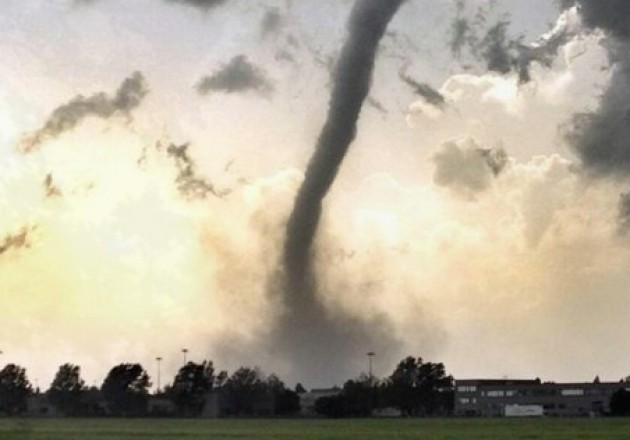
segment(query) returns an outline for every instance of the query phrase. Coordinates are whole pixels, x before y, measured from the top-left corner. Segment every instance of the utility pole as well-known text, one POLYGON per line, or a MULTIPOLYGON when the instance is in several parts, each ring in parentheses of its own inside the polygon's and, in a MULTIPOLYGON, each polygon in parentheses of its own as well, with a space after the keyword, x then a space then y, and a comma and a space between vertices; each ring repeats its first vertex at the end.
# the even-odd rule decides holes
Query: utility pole
POLYGON ((185 348, 183 349, 182 349, 184 365, 185 366, 187 362, 187 354, 189 350, 185 348))

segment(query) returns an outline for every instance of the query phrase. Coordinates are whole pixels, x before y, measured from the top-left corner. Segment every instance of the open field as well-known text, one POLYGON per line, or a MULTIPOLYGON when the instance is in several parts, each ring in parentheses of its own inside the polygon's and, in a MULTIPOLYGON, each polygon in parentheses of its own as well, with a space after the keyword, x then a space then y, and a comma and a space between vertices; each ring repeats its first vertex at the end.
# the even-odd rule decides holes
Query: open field
POLYGON ((189 440, 204 439, 220 440, 227 439, 285 439, 326 440, 369 439, 430 439, 434 440, 479 439, 630 439, 630 419, 550 419, 528 420, 484 419, 397 420, 123 420, 0 420, 0 440, 69 440, 78 439, 101 440, 154 439, 168 440, 183 439, 189 440))

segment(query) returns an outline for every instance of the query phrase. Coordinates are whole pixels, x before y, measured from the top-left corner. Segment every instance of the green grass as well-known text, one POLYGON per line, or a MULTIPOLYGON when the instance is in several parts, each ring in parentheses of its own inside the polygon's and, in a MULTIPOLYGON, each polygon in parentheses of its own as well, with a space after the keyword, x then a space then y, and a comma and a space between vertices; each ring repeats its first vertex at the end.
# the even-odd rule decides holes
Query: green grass
POLYGON ((226 439, 312 440, 381 439, 413 439, 432 440, 505 439, 511 440, 524 439, 630 439, 630 419, 542 419, 520 420, 492 419, 388 420, 119 420, 6 420, 0 420, 0 440, 73 440, 78 439, 101 440, 120 440, 143 439, 171 440, 180 439, 192 440, 203 439, 221 440, 226 439))

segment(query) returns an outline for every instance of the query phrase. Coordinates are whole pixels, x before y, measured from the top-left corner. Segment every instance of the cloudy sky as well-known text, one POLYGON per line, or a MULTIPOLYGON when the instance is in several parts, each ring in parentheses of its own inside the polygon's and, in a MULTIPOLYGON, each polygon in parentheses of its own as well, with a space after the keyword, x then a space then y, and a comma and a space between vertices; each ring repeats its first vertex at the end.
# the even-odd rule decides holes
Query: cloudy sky
MULTIPOLYGON (((99 384, 109 368, 120 361, 138 361, 154 374, 156 356, 163 357, 164 378, 175 373, 186 347, 192 360, 213 359, 220 369, 252 364, 310 386, 330 385, 366 371, 366 357, 312 349, 328 367, 306 373, 274 347, 274 328, 287 309, 272 286, 280 271, 286 222, 327 112, 334 70, 345 36, 352 0, 5 0, 0 18, 0 180, 0 361, 24 364, 32 380, 46 388, 59 364, 69 361, 81 365, 87 382, 99 384)), ((630 130, 625 123, 630 107, 630 61, 624 51, 630 33, 587 0, 578 8, 550 0, 407 0, 391 23, 379 49, 372 87, 360 117, 356 139, 327 198, 314 249, 319 301, 332 316, 347 316, 379 338, 352 339, 352 354, 376 350, 375 374, 387 375, 402 356, 410 354, 445 363, 454 377, 540 377, 547 380, 616 380, 630 373, 630 294, 630 178, 630 130)), ((624 1, 614 1, 617 14, 629 14, 624 1)))

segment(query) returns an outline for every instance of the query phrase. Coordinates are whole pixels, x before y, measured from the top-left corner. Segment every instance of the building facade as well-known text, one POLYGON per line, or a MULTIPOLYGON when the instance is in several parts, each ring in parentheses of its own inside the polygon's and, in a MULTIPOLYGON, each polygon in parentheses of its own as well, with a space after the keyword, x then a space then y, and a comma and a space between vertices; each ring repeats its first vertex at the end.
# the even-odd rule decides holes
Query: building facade
POLYGON ((551 382, 543 383, 539 380, 516 380, 503 379, 499 380, 456 380, 454 410, 455 416, 472 416, 495 417, 527 415, 533 416, 540 415, 555 417, 565 417, 596 416, 608 413, 611 396, 620 389, 630 389, 630 384, 618 382, 568 383, 555 383, 551 382))

